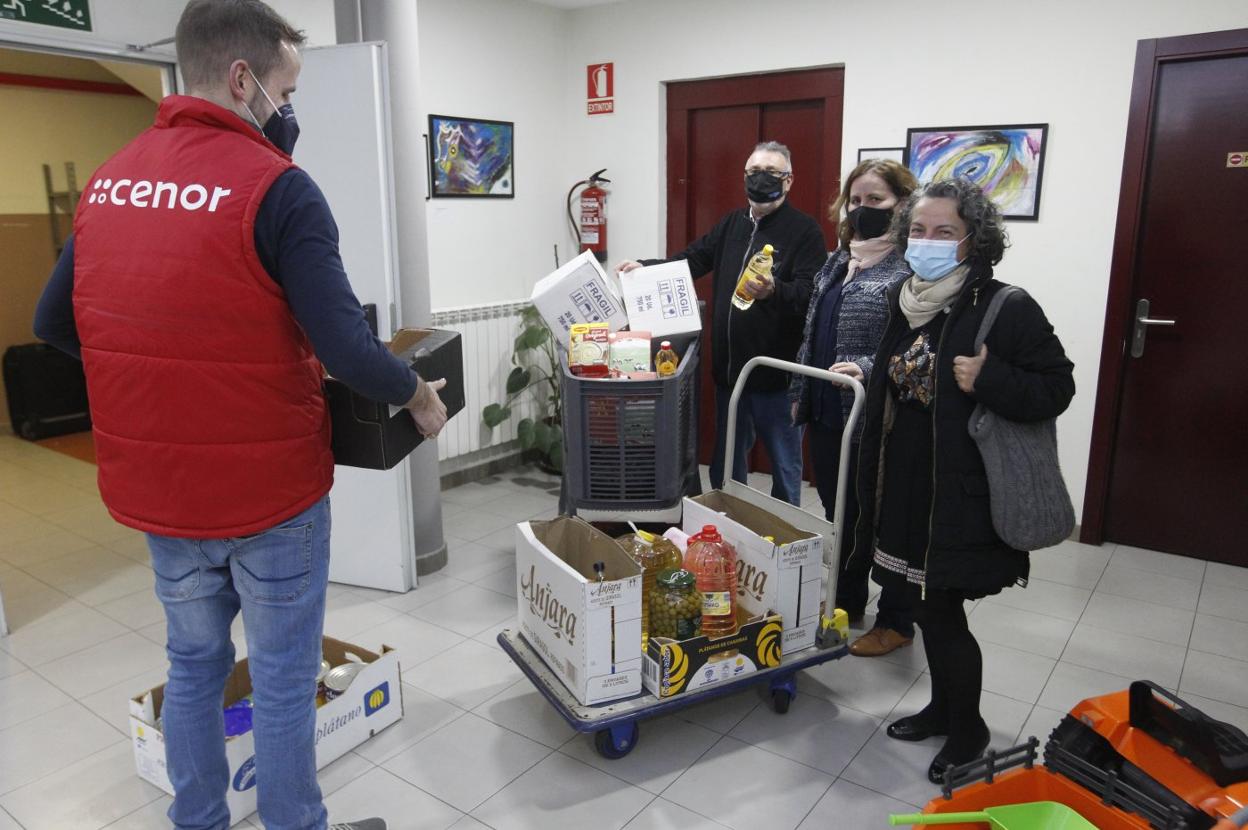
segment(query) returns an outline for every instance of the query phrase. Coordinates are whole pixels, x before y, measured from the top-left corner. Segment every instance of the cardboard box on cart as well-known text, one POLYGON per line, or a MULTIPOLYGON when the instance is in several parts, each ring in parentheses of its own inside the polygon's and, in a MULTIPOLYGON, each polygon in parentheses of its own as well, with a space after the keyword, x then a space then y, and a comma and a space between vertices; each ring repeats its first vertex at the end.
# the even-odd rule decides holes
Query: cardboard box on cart
POLYGON ((739 630, 733 635, 714 639, 702 636, 681 641, 654 637, 649 639, 643 665, 643 683, 646 689, 659 698, 673 697, 686 692, 691 692, 763 670, 778 667, 782 656, 782 617, 777 613, 753 616, 738 607, 739 630))
POLYGON ((715 525, 723 537, 735 547, 738 557, 738 600, 742 608, 755 615, 776 611, 783 616, 783 653, 789 654, 814 645, 819 625, 825 542, 833 529, 831 524, 785 502, 742 487, 740 496, 718 491, 684 499, 682 530, 691 534, 700 531, 704 525, 715 525))
POLYGON ((518 621, 522 636, 582 704, 591 705, 634 696, 641 692, 641 569, 617 542, 580 519, 563 517, 548 521, 519 523, 516 529, 518 621), (599 582, 593 564, 604 563, 603 580, 599 582))
MULTIPOLYGON (((342 695, 317 709, 316 732, 316 765, 319 770, 403 717, 403 709, 398 652, 384 645, 380 654, 325 636, 322 647, 324 659, 336 666, 349 662, 348 654, 354 655, 367 664, 342 695)), ((140 777, 172 795, 173 788, 169 780, 165 754, 165 739, 158 722, 163 702, 164 684, 130 700, 130 728, 137 770, 140 777)), ((227 795, 231 826, 255 812, 257 804, 254 735, 248 732, 225 740, 230 779, 227 795)), ((238 701, 252 692, 246 659, 238 662, 226 684, 225 705, 238 701)))

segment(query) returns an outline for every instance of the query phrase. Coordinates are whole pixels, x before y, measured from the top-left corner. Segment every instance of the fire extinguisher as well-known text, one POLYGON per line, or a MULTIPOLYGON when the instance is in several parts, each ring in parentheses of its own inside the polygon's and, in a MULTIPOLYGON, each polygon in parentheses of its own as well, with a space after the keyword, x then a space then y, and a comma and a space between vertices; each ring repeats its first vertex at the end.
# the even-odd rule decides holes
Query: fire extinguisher
POLYGON ((588 179, 579 181, 569 190, 567 200, 567 212, 570 225, 578 243, 578 251, 592 251, 599 262, 605 264, 607 257, 607 230, 606 203, 607 191, 599 185, 609 184, 611 180, 603 177, 605 168, 592 174, 588 179), (573 210, 573 199, 577 189, 585 185, 579 196, 580 206, 580 221, 576 220, 573 210))

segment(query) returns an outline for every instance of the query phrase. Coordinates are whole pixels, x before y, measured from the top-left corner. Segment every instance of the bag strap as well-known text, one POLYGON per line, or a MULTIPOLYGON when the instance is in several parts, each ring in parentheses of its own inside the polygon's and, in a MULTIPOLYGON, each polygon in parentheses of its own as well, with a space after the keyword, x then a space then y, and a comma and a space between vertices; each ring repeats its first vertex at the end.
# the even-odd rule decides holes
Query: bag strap
POLYGON ((1016 286, 1006 285, 997 291, 990 301, 975 338, 973 346, 973 354, 979 354, 988 334, 993 326, 1003 304, 1010 295, 1020 290, 1016 286))

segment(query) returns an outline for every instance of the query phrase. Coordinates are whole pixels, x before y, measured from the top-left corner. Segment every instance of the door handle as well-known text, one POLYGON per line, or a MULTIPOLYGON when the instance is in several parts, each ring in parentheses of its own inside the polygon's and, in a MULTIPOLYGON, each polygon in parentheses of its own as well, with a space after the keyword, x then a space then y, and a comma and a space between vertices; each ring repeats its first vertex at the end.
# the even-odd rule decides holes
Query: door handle
POLYGON ((1150 302, 1146 299, 1140 299, 1137 303, 1135 314, 1131 350, 1131 357, 1138 358, 1143 356, 1148 326, 1162 326, 1167 327, 1176 325, 1176 320, 1149 318, 1150 302))

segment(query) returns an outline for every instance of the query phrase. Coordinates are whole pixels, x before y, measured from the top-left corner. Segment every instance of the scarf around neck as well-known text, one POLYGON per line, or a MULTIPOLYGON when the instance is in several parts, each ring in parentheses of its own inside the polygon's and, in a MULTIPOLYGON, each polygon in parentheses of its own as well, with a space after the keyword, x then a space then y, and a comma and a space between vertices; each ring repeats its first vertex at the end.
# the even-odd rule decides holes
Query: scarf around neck
POLYGON ((969 265, 964 263, 946 276, 938 280, 926 281, 913 274, 904 284, 899 295, 899 304, 912 329, 918 328, 928 323, 956 299, 964 285, 969 273, 969 265))
POLYGON ((869 268, 877 264, 889 254, 894 248, 890 236, 886 235, 872 239, 862 240, 851 240, 849 244, 850 255, 846 282, 852 280, 858 271, 869 268))

